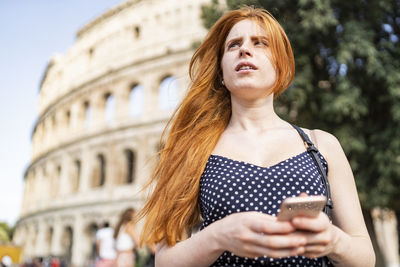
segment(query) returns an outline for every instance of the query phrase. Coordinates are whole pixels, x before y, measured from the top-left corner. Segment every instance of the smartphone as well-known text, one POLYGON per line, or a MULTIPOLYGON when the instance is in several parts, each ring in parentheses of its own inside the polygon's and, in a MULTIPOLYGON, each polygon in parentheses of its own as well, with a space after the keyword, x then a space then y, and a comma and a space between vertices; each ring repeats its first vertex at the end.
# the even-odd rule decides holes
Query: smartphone
POLYGON ((316 217, 320 211, 322 211, 325 205, 327 200, 325 196, 319 195, 314 196, 292 197, 286 198, 282 203, 280 207, 280 211, 277 216, 278 220, 283 221, 290 221, 293 217, 298 216, 316 217))

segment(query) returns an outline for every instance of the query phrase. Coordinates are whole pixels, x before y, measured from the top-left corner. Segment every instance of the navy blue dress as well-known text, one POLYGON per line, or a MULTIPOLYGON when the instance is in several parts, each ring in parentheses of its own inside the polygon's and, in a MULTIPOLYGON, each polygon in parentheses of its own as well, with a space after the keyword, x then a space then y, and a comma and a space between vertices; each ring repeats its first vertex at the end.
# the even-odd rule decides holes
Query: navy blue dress
MULTIPOLYGON (((236 212, 257 211, 274 216, 278 214, 280 205, 285 198, 297 196, 304 191, 310 195, 325 195, 325 189, 317 168, 308 152, 305 151, 269 167, 262 167, 216 155, 210 155, 200 181, 200 194, 201 212, 203 219, 201 230, 216 221, 236 212)), ((301 256, 278 258, 261 257, 255 258, 246 258, 237 256, 230 252, 226 251, 210 266, 322 266, 322 258, 312 259, 301 256)), ((326 173, 328 169, 327 163, 322 155, 318 153, 326 173)))

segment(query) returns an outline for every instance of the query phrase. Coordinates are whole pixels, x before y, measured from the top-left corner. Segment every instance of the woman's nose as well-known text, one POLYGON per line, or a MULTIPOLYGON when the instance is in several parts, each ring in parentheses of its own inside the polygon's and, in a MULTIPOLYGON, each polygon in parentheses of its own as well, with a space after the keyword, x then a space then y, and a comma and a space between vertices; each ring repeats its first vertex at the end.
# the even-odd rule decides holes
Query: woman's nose
POLYGON ((249 48, 247 47, 249 46, 243 45, 240 47, 239 54, 240 52, 240 57, 247 56, 252 56, 252 54, 249 48))

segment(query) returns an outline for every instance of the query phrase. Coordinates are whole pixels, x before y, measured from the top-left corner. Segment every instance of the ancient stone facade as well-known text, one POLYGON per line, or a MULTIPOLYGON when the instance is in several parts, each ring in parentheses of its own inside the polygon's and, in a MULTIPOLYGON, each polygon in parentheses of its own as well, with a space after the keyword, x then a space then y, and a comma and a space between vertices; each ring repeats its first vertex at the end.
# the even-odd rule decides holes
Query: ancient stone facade
POLYGON ((51 59, 41 82, 39 101, 39 113, 32 135, 33 156, 24 176, 25 188, 21 213, 13 240, 23 248, 23 259, 53 255, 66 257, 74 266, 86 266, 93 256, 94 232, 105 220, 114 226, 121 211, 130 206, 140 208, 143 203, 142 186, 147 182, 159 144, 160 135, 167 121, 189 83, 188 64, 196 46, 203 38, 206 32, 200 20, 201 5, 209 1, 187 0, 134 0, 125 2, 111 9, 90 23, 78 32, 75 44, 63 55, 56 56, 51 59))
MULTIPOLYGON (((145 194, 141 190, 151 172, 161 133, 176 104, 189 84, 188 65, 195 47, 203 38, 206 32, 200 20, 200 7, 210 0, 130 0, 119 5, 106 12, 79 31, 74 45, 63 55, 54 56, 50 61, 42 79, 39 100, 39 114, 32 133, 32 159, 25 172, 23 204, 13 241, 23 248, 23 259, 52 255, 64 257, 74 266, 88 266, 89 260, 93 258, 94 233, 104 221, 115 225, 121 211, 128 207, 141 208, 145 194)), ((390 266, 399 266, 398 245, 396 230, 396 221, 391 212, 375 210, 374 215, 378 241, 390 266)))

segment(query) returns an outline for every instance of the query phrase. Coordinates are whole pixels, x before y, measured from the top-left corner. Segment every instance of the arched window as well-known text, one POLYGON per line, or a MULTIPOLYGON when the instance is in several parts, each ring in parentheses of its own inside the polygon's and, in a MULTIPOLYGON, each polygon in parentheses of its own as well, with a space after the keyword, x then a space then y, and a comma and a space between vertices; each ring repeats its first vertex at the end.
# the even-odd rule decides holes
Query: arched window
POLYGON ((115 103, 114 98, 111 94, 106 94, 105 97, 105 119, 106 123, 110 123, 114 118, 115 103))
POLYGON ((176 78, 172 76, 167 76, 169 77, 164 78, 161 83, 159 87, 159 108, 164 110, 173 109, 177 106, 179 99, 179 89, 178 82, 176 78))
POLYGON ((81 164, 80 160, 75 160, 74 165, 74 172, 73 176, 74 178, 72 182, 72 192, 77 192, 79 188, 79 185, 81 173, 81 164))
POLYGON ((71 226, 67 226, 64 230, 62 235, 61 240, 62 253, 68 262, 72 261, 71 260, 73 243, 73 229, 71 226))
POLYGON ((86 101, 85 103, 84 101, 84 106, 85 118, 85 122, 84 122, 86 127, 88 127, 90 124, 90 116, 91 110, 90 105, 88 101, 86 101))
POLYGON ((93 261, 95 260, 97 255, 96 248, 96 232, 97 232, 99 227, 98 226, 96 223, 92 222, 86 227, 85 232, 86 237, 89 242, 88 242, 90 245, 90 250, 89 259, 93 260, 93 261))
POLYGON ((61 171, 61 167, 62 166, 58 165, 55 170, 53 177, 50 177, 51 181, 51 188, 50 195, 53 199, 54 198, 58 195, 60 188, 61 171))
POLYGON ((139 38, 140 36, 140 26, 136 25, 135 27, 134 25, 134 30, 133 33, 134 31, 134 36, 135 38, 139 38))
POLYGON ((130 93, 130 112, 130 116, 134 117, 139 115, 142 114, 143 110, 144 91, 142 85, 134 85, 131 90, 130 93))
POLYGON ((99 166, 99 186, 103 186, 105 182, 105 178, 106 164, 104 156, 101 154, 100 153, 97 157, 99 166))
POLYGON ((123 152, 125 152, 126 165, 126 177, 125 182, 129 184, 132 183, 133 183, 134 179, 136 163, 136 156, 134 152, 131 150, 127 149, 123 152))
POLYGON ((67 110, 65 114, 65 125, 67 129, 70 125, 71 118, 71 114, 70 110, 67 110))
POLYGON ((56 118, 55 114, 53 114, 51 118, 51 127, 52 131, 55 131, 55 129, 57 125, 56 118))
POLYGON ((46 235, 46 241, 47 251, 49 251, 51 249, 52 245, 53 231, 54 233, 53 228, 54 227, 49 227, 47 232, 46 235))
POLYGON ((91 178, 91 183, 90 183, 92 188, 103 186, 105 184, 106 174, 106 160, 104 156, 105 155, 99 154, 96 157, 95 163, 93 167, 94 167, 92 171, 91 178))

